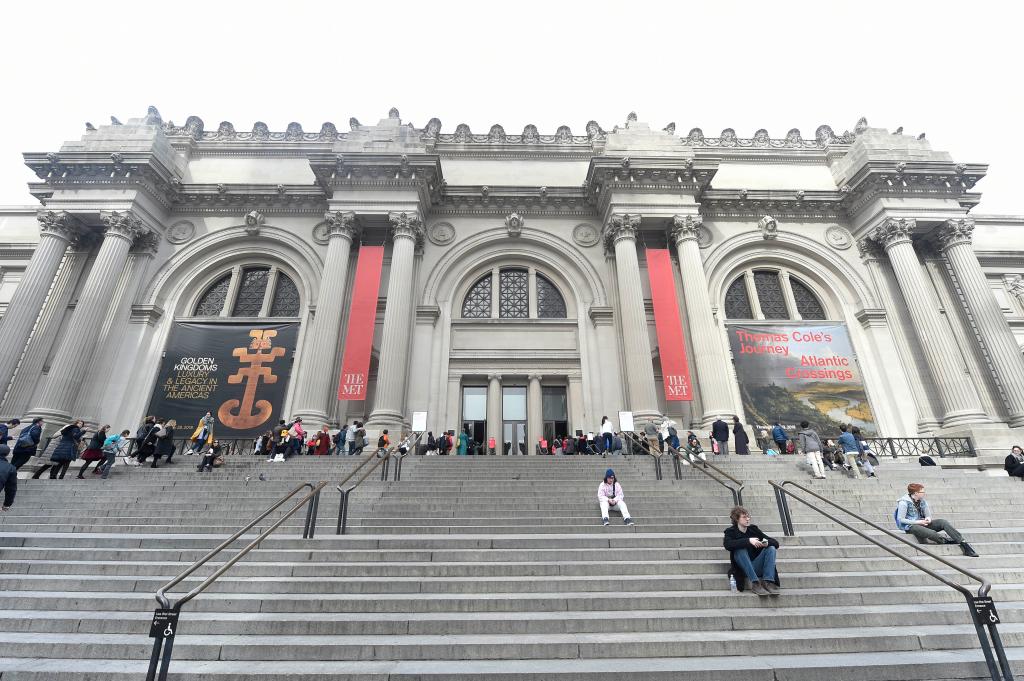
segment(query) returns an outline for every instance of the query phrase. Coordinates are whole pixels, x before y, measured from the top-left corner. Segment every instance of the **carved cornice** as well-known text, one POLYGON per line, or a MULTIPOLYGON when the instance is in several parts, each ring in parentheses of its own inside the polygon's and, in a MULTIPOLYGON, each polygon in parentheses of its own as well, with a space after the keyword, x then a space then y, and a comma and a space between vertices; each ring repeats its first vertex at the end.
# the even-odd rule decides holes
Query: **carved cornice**
POLYGON ((635 241, 642 219, 640 215, 620 214, 613 214, 609 219, 604 230, 604 239, 605 245, 608 250, 613 250, 616 243, 623 240, 635 241))
POLYGON ((348 211, 325 212, 326 232, 328 239, 335 237, 348 239, 350 241, 355 241, 360 232, 360 224, 355 212, 348 211))
POLYGON ((681 149, 681 155, 676 157, 635 158, 627 157, 596 157, 591 160, 584 188, 589 203, 600 208, 606 205, 612 192, 619 191, 670 192, 674 193, 687 192, 699 196, 710 183, 717 171, 718 164, 716 159, 697 160, 685 156, 685 150, 681 149))
POLYGON ((392 212, 387 215, 391 224, 391 236, 394 241, 400 238, 409 238, 414 240, 418 244, 422 243, 425 236, 421 218, 416 212, 392 212))
POLYGON ((100 216, 104 226, 105 237, 118 237, 133 242, 140 237, 150 232, 149 228, 131 211, 102 211, 100 216))
POLYGON ((25 163, 43 182, 30 184, 30 192, 38 198, 48 197, 57 189, 79 190, 101 186, 141 188, 163 207, 169 209, 175 200, 177 177, 176 173, 164 165, 156 155, 150 152, 119 152, 115 153, 74 151, 57 153, 24 153, 25 163))
POLYGON ((156 305, 132 305, 129 319, 130 323, 143 323, 154 327, 164 314, 164 310, 160 307, 156 305))
POLYGON ((581 189, 567 187, 477 186, 444 186, 441 203, 431 212, 446 215, 456 214, 485 215, 517 213, 531 215, 590 217, 594 215, 594 209, 587 202, 581 189))
POLYGON ((685 215, 687 216, 677 215, 672 218, 671 225, 671 234, 674 241, 678 244, 688 240, 698 241, 700 234, 700 228, 704 220, 701 216, 685 215))
POLYGON ((327 207, 327 196, 320 187, 308 185, 208 184, 180 184, 174 209, 177 213, 207 213, 236 212, 248 213, 251 209, 263 214, 323 214, 327 207))
POLYGON ((41 210, 36 215, 40 228, 41 235, 52 236, 63 240, 69 244, 75 243, 82 231, 83 225, 72 215, 64 211, 53 211, 41 210))
POLYGON ((852 216, 868 203, 882 196, 942 198, 950 198, 972 206, 978 202, 969 192, 987 173, 987 164, 961 164, 949 162, 909 161, 888 160, 884 161, 869 161, 839 190, 844 196, 842 202, 843 208, 852 216))
POLYGON ((887 312, 883 309, 865 308, 855 312, 855 317, 861 325, 865 328, 884 327, 887 323, 887 312))
POLYGON ((877 227, 872 234, 872 238, 887 250, 896 245, 904 243, 911 243, 913 234, 916 228, 916 220, 912 218, 887 218, 882 224, 877 227))
POLYGON ((361 153, 348 155, 330 154, 310 154, 310 165, 318 184, 330 198, 337 188, 416 189, 424 206, 439 203, 443 194, 444 183, 439 156, 429 154, 370 154, 361 153))
POLYGON ((759 218, 765 215, 771 215, 778 219, 800 219, 839 220, 845 218, 846 214, 842 204, 844 196, 840 191, 805 190, 789 191, 730 189, 706 189, 700 197, 701 213, 707 217, 726 218, 759 218))
POLYGON ((937 237, 941 252, 952 247, 965 244, 970 246, 975 225, 974 220, 970 218, 948 219, 938 230, 937 237))
POLYGON ((417 323, 435 325, 440 317, 441 310, 439 306, 435 305, 421 305, 416 307, 415 318, 417 323))
POLYGON ((591 306, 588 311, 588 313, 592 323, 596 326, 602 326, 611 325, 614 320, 614 315, 613 308, 609 306, 591 306))

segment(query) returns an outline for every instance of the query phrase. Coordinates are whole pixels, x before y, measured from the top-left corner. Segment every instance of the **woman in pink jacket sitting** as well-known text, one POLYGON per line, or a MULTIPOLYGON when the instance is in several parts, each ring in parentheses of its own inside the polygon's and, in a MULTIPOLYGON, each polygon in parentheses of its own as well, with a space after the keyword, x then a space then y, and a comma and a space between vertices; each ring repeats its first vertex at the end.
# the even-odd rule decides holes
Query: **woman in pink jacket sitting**
POLYGON ((598 491, 598 499, 602 515, 603 526, 609 525, 609 510, 614 509, 620 512, 624 520, 625 525, 634 525, 624 500, 624 494, 621 486, 617 481, 613 469, 608 469, 605 474, 604 480, 600 485, 598 491))

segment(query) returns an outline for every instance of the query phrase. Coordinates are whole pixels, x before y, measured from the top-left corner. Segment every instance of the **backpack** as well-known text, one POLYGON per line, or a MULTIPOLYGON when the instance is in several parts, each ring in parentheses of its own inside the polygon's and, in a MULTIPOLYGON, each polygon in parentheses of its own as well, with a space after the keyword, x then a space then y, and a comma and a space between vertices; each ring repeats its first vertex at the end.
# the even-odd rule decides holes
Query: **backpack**
POLYGON ((386 446, 386 442, 385 437, 386 436, 382 435, 378 438, 378 442, 377 444, 378 448, 385 448, 386 446))
POLYGON ((118 450, 119 440, 112 440, 112 441, 104 443, 102 447, 101 446, 101 451, 106 454, 115 454, 118 450))
POLYGON ((893 515, 894 523, 895 523, 898 530, 903 531, 903 530, 900 526, 898 520, 898 515, 899 505, 897 502, 897 506, 894 510, 893 515))
POLYGON ((795 454, 795 445, 793 441, 789 440, 786 444, 785 454, 795 454))
POLYGON ((677 437, 678 435, 677 431, 675 428, 670 426, 668 429, 668 432, 671 437, 677 437))

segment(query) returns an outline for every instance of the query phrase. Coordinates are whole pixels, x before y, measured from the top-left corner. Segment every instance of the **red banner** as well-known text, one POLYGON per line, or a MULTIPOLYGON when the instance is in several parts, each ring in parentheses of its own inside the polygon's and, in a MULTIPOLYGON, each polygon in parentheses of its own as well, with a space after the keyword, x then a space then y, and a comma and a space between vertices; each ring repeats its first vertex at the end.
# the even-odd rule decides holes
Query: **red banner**
MULTIPOLYGON (((375 326, 377 305, 384 250, 383 246, 360 246, 348 323, 348 329, 338 393, 338 400, 366 400, 368 375, 375 326)), ((325 282, 324 285, 341 285, 335 282, 325 282)))
POLYGON ((672 267, 668 249, 646 249, 647 262, 665 393, 668 401, 692 401, 692 384, 686 356, 672 267))

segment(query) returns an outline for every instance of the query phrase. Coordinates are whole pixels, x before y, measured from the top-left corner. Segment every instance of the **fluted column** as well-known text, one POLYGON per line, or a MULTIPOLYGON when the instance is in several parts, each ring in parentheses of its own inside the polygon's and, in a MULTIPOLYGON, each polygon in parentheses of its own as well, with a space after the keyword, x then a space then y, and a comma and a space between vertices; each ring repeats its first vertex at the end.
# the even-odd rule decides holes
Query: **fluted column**
POLYGON ((366 425, 376 429, 391 428, 398 431, 404 422, 405 395, 412 311, 412 287, 415 247, 424 234, 421 221, 417 213, 390 213, 393 244, 390 265, 386 307, 378 366, 378 379, 374 409, 366 425))
POLYGON ((951 344, 949 331, 938 313, 934 296, 929 293, 929 285, 921 269, 911 238, 916 222, 911 218, 889 218, 873 233, 873 238, 884 247, 893 267, 899 286, 904 297, 920 344, 939 395, 943 410, 943 428, 989 421, 982 410, 977 391, 956 355, 957 349, 951 344))
POLYGON ((939 239, 941 251, 951 267, 958 282, 968 308, 1002 390, 1002 395, 1009 413, 1009 424, 1015 427, 1024 426, 1024 360, 1013 334, 999 305, 992 293, 987 280, 971 244, 974 221, 968 218, 948 220, 939 230, 939 239))
POLYGON ((338 212, 325 214, 328 230, 328 246, 316 314, 303 360, 305 381, 299 395, 298 406, 294 412, 307 423, 317 427, 328 420, 328 414, 332 413, 332 385, 334 363, 341 340, 341 325, 351 249, 357 234, 357 223, 355 212, 338 212))
POLYGON ((486 411, 488 440, 493 437, 496 443, 495 450, 497 454, 502 454, 502 387, 501 382, 502 376, 498 374, 489 374, 488 379, 487 404, 486 411))
POLYGON ((673 236, 676 246, 683 285, 683 293, 693 349, 693 357, 697 372, 697 381, 703 413, 702 424, 707 428, 717 417, 728 421, 736 414, 729 382, 729 374, 724 370, 729 364, 719 329, 712 313, 707 281, 698 242, 698 231, 702 221, 700 216, 677 216, 673 218, 673 236))
POLYGON ((111 314, 110 305, 114 289, 125 267, 130 249, 136 238, 150 232, 131 211, 119 212, 103 212, 101 217, 105 227, 103 240, 88 277, 50 367, 46 383, 35 407, 29 412, 59 420, 69 418, 95 352, 97 341, 105 320, 111 314))
POLYGON ((639 215, 613 214, 605 230, 605 240, 613 244, 616 263, 619 311, 621 324, 628 404, 638 425, 659 415, 650 346, 636 245, 636 236, 641 220, 639 215))
POLYGON ((37 216, 40 226, 40 240, 27 266, 23 277, 15 291, 0 325, 0 379, 0 402, 4 396, 11 381, 68 246, 75 240, 79 227, 77 220, 66 212, 41 211, 37 216))
POLYGON ((542 376, 538 374, 528 374, 527 414, 527 454, 534 454, 543 432, 542 392, 541 383, 542 376))

